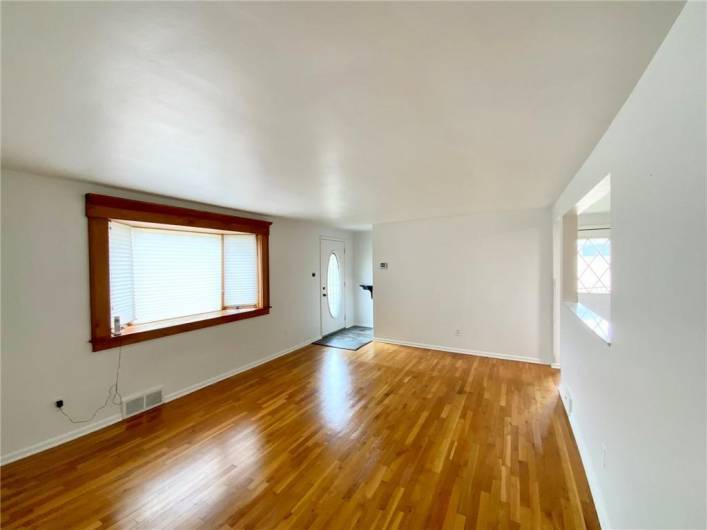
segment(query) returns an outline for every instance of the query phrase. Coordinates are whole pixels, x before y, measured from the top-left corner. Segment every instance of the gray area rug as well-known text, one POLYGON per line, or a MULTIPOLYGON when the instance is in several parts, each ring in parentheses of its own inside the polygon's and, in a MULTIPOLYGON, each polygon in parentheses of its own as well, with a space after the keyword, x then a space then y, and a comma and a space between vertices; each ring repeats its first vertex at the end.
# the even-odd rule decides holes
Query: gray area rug
POLYGON ((357 326, 343 329, 330 334, 323 337, 314 343, 327 346, 351 350, 356 350, 369 343, 373 340, 373 329, 369 327, 357 326))

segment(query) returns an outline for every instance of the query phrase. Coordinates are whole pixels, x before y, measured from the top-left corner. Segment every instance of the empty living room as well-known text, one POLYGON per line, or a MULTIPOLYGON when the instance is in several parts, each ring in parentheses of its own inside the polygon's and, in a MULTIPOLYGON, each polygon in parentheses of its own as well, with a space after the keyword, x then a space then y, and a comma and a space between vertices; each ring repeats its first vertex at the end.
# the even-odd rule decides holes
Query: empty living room
POLYGON ((707 530, 707 2, 691 1, 338 1, 57 1, 1 1, 1 101, 0 526, 7 529, 276 530, 707 530))

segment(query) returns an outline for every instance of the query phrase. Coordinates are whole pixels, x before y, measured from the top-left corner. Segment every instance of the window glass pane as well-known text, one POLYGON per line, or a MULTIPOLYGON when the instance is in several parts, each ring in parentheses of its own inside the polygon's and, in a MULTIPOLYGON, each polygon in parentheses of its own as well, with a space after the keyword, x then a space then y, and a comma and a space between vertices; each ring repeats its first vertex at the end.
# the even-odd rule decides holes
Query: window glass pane
POLYGON ((251 234, 244 234, 240 235, 224 235, 224 303, 227 307, 256 305, 258 301, 258 277, 256 236, 251 234))
POLYGON ((339 263, 335 253, 331 253, 328 261, 327 278, 327 292, 329 312, 333 318, 337 318, 339 313, 341 302, 341 284, 339 263))
POLYGON ((128 324, 134 319, 133 290, 132 251, 132 244, 131 227, 120 223, 111 222, 109 230, 109 273, 110 279, 111 329, 115 315, 120 317, 121 326, 128 324))
POLYGON ((132 227, 132 232, 135 320, 136 324, 220 310, 221 306, 221 235, 213 234, 132 227))
POLYGON ((608 294, 611 292, 611 240, 608 238, 581 238, 577 240, 577 293, 608 294))

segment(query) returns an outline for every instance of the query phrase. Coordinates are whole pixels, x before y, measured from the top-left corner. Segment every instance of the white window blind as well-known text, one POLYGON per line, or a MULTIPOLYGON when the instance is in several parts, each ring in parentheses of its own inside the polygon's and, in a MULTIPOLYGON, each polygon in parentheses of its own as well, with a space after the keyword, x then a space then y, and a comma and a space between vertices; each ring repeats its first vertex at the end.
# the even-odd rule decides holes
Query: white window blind
POLYGON ((258 277, 256 236, 251 234, 239 234, 237 235, 224 235, 223 245, 224 253, 224 305, 228 307, 254 306, 258 301, 258 277))
POLYGON ((119 316, 121 324, 128 324, 134 320, 133 280, 132 259, 132 242, 131 227, 121 223, 111 222, 109 233, 109 266, 111 313, 111 327, 115 316, 119 316))
POLYGON ((259 294, 257 240, 254 234, 223 234, 131 226, 111 220, 109 238, 110 294, 111 302, 111 325, 115 316, 119 316, 122 325, 145 323, 218 311, 226 307, 257 306, 259 294))
POLYGON ((165 230, 133 227, 132 233, 135 317, 136 324, 184 316, 221 310, 221 236, 216 234, 165 230))

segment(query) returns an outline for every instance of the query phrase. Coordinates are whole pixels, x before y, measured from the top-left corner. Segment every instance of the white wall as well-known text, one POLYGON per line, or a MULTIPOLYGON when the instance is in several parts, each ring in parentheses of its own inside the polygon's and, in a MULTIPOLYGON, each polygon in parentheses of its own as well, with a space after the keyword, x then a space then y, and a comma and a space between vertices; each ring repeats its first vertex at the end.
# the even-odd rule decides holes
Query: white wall
POLYGON ((609 348, 564 307, 560 313, 560 345, 562 357, 562 392, 572 395, 572 421, 604 528, 674 529, 707 527, 705 500, 705 432, 707 412, 705 406, 705 273, 706 269, 705 168, 705 5, 700 3, 688 3, 643 76, 598 145, 555 204, 554 215, 560 217, 600 180, 611 173, 612 272, 613 276, 612 310, 613 342, 609 348), (602 444, 606 447, 606 465, 602 467, 602 444))
MULTIPOLYGON (((70 413, 83 418, 102 403, 115 372, 117 349, 91 353, 90 338, 87 239, 87 224, 84 212, 84 193, 93 192, 231 213, 223 210, 79 182, 2 171, 2 454, 5 459, 15 457, 31 445, 60 440, 76 428, 54 409, 53 400, 62 396, 70 413)), ((347 252, 354 250, 352 232, 328 229, 317 224, 273 218, 270 242, 271 315, 189 332, 124 347, 120 386, 124 395, 162 384, 166 395, 178 393, 207 380, 320 337, 319 235, 337 236, 346 240, 347 252)), ((352 273, 347 267, 347 314, 353 316, 352 273)), ((98 414, 97 421, 115 419, 115 406, 98 414)))
POLYGON ((584 213, 579 215, 577 220, 579 229, 606 228, 611 228, 611 217, 610 212, 603 212, 601 213, 584 213))
POLYGON ((611 294, 582 293, 578 293, 577 297, 579 303, 585 306, 605 319, 611 321, 611 294))
POLYGON ((532 210, 518 213, 484 214, 375 225, 373 232, 374 263, 389 262, 389 268, 385 270, 374 267, 374 313, 376 337, 400 342, 421 344, 461 351, 482 352, 545 362, 552 362, 552 249, 551 218, 549 210, 532 210))
POLYGON ((373 283, 372 231, 354 232, 354 286, 353 286, 355 301, 355 325, 373 327, 373 301, 369 292, 362 289, 359 284, 369 285, 373 283))

